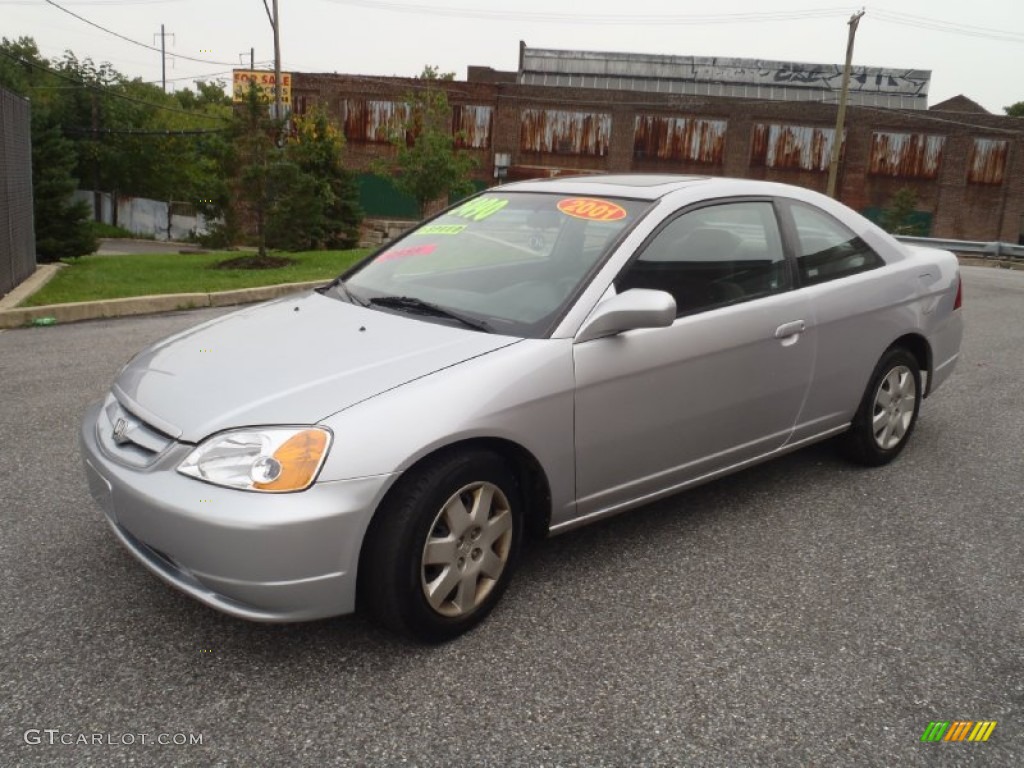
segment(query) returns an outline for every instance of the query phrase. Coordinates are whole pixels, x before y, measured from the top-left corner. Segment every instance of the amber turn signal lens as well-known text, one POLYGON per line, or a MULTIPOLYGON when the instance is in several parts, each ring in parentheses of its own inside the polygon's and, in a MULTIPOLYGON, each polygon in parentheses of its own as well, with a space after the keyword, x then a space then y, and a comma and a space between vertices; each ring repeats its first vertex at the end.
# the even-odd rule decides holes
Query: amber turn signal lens
POLYGON ((274 481, 266 483, 253 483, 253 488, 268 491, 287 491, 304 489, 311 484, 318 470, 326 450, 328 439, 326 432, 315 429, 309 429, 298 433, 287 440, 274 452, 273 457, 280 465, 281 473, 274 481))

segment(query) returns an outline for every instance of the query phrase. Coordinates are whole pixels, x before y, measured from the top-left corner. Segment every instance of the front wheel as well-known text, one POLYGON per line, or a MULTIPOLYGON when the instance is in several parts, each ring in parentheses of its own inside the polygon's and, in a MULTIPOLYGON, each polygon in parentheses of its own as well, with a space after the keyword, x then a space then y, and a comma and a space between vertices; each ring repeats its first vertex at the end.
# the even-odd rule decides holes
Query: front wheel
POLYGON ((522 498, 515 478, 502 458, 489 452, 475 451, 440 456, 413 470, 390 493, 371 524, 360 565, 359 579, 363 604, 385 627, 427 642, 440 642, 456 637, 479 623, 492 609, 508 584, 522 539, 522 498))
POLYGON ((870 466, 880 466, 892 461, 903 449, 915 426, 922 397, 920 369, 916 358, 906 349, 896 347, 887 351, 876 367, 850 429, 842 438, 847 454, 855 461, 870 466))

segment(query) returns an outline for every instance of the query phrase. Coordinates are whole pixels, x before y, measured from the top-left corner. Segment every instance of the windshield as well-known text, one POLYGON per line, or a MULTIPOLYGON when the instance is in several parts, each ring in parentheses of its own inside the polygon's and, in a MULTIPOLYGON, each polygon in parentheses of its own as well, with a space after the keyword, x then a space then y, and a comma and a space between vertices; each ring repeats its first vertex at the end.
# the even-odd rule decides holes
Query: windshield
POLYGON ((569 301, 622 234, 644 214, 651 203, 617 198, 592 198, 558 194, 505 192, 499 191, 478 196, 415 229, 345 276, 345 288, 356 300, 384 311, 408 312, 426 320, 441 322, 477 321, 481 329, 508 335, 535 337, 545 334, 569 301))

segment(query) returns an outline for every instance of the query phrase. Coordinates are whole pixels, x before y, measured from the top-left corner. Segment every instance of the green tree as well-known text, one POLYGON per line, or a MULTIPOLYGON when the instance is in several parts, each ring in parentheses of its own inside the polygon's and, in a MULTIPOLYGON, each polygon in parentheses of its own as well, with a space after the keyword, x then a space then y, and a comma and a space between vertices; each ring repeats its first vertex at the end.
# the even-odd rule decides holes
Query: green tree
POLYGON ((255 220, 258 255, 261 259, 266 257, 267 239, 267 221, 273 200, 271 193, 281 194, 284 174, 280 168, 271 167, 280 165, 281 150, 277 147, 275 137, 280 135, 280 122, 268 118, 265 100, 254 83, 250 83, 250 87, 243 104, 236 114, 235 134, 238 166, 236 192, 236 202, 247 208, 255 220))
POLYGON ((923 225, 916 220, 917 194, 911 187, 903 187, 892 195, 888 206, 882 213, 880 222, 882 227, 891 234, 900 235, 919 236, 925 234, 923 225))
MULTIPOLYGON (((422 216, 427 204, 439 198, 452 195, 461 196, 472 192, 471 174, 475 166, 475 160, 469 154, 456 150, 451 124, 452 117, 446 91, 440 83, 455 78, 453 73, 440 74, 436 67, 426 66, 418 79, 419 85, 405 99, 407 114, 402 135, 393 138, 396 154, 393 167, 397 172, 394 181, 397 188, 415 199, 422 216)), ((391 170, 385 163, 374 167, 387 174, 391 170)))
POLYGON ((294 119, 294 132, 287 146, 287 157, 312 181, 312 191, 320 202, 317 219, 309 223, 307 247, 353 248, 358 242, 359 226, 364 214, 358 202, 359 193, 354 175, 345 169, 343 162, 344 137, 332 124, 325 110, 318 104, 309 114, 294 119))
POLYGON ((188 110, 201 110, 210 107, 220 107, 231 108, 232 100, 225 90, 225 83, 220 80, 209 81, 197 80, 195 84, 196 88, 195 92, 187 88, 175 91, 174 97, 182 108, 188 110))
POLYGON ((78 185, 75 170, 78 162, 74 143, 63 136, 60 125, 61 107, 68 93, 62 91, 60 80, 47 71, 48 64, 31 38, 23 37, 13 41, 6 38, 0 39, 0 85, 31 99, 33 204, 37 259, 43 263, 81 256, 95 250, 96 242, 89 224, 89 205, 83 201, 75 202, 72 197, 78 185))
POLYGON ((324 186, 320 180, 304 171, 284 154, 279 154, 268 167, 266 179, 266 243, 274 248, 292 251, 306 250, 318 247, 323 242, 325 208, 328 201, 323 195, 324 186))
POLYGON ((77 158, 71 173, 85 187, 119 196, 136 196, 168 201, 190 201, 209 217, 222 214, 230 197, 222 170, 230 151, 231 106, 222 84, 198 82, 195 93, 187 89, 172 95, 138 79, 128 80, 110 65, 77 58, 71 51, 52 61, 42 57, 32 38, 4 39, 0 43, 0 83, 32 99, 33 116, 45 115, 45 125, 59 125, 63 136, 70 141, 77 158))
POLYGON ((1010 106, 1004 108, 1004 110, 1008 116, 1019 117, 1024 117, 1024 101, 1020 101, 1010 106))
POLYGON ((73 145, 61 136, 58 125, 44 126, 41 121, 33 126, 32 154, 33 174, 33 198, 37 259, 41 262, 52 262, 63 258, 76 257, 93 252, 97 247, 89 222, 90 212, 87 202, 72 200, 78 183, 71 173, 76 161, 73 145))
POLYGON ((314 109, 310 114, 294 118, 294 131, 282 142, 283 124, 267 117, 267 101, 254 85, 237 115, 237 166, 233 174, 237 179, 237 217, 254 220, 260 256, 264 256, 267 247, 288 250, 303 250, 323 247, 344 248, 356 245, 362 213, 358 203, 358 191, 352 176, 342 165, 343 138, 322 109, 314 109))

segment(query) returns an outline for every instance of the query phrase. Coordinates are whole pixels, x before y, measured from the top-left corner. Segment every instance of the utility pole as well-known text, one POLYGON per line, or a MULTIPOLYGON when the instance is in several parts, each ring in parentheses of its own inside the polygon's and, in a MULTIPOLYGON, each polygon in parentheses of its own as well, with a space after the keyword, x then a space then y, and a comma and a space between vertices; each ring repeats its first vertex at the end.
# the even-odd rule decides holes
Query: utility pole
POLYGON ((91 129, 93 144, 92 172, 94 218, 94 222, 102 222, 102 195, 100 189, 99 151, 98 136, 100 119, 97 95, 98 87, 94 82, 91 88, 91 129))
POLYGON ((273 30, 274 38, 274 61, 275 65, 274 102, 274 118, 279 119, 283 118, 282 98, 281 67, 278 0, 272 0, 273 11, 267 4, 267 0, 263 0, 265 8, 273 30))
POLYGON ((250 71, 254 71, 255 67, 254 66, 254 47, 250 47, 250 71))
POLYGON ((274 38, 275 74, 275 119, 283 119, 282 100, 281 64, 280 45, 280 38, 278 0, 273 0, 273 4, 274 26, 273 24, 274 38))
MULTIPOLYGON (((166 38, 168 35, 165 31, 165 27, 162 23, 159 35, 161 40, 161 54, 162 76, 162 84, 164 92, 166 92, 166 38)), ((168 33, 173 39, 174 33, 168 33)), ((157 37, 155 33, 153 37, 157 37)))
POLYGON ((860 19, 866 14, 863 10, 850 17, 849 24, 848 43, 835 131, 832 150, 827 189, 827 193, 830 197, 837 198, 836 189, 839 162, 842 145, 850 78, 855 37, 860 19))

